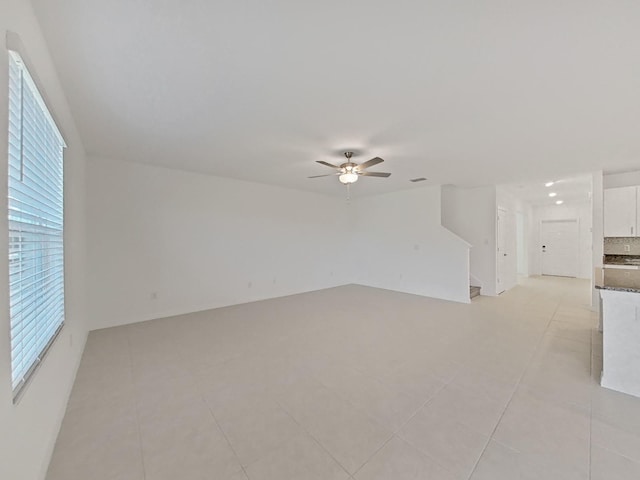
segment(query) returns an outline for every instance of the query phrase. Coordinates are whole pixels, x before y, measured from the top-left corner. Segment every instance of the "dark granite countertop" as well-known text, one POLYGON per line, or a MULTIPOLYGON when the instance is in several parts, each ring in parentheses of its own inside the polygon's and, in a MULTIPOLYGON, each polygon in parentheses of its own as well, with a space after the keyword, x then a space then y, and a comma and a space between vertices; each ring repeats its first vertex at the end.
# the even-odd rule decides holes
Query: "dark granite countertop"
POLYGON ((640 270, 633 270, 609 268, 596 268, 594 282, 595 288, 600 289, 640 293, 640 270))

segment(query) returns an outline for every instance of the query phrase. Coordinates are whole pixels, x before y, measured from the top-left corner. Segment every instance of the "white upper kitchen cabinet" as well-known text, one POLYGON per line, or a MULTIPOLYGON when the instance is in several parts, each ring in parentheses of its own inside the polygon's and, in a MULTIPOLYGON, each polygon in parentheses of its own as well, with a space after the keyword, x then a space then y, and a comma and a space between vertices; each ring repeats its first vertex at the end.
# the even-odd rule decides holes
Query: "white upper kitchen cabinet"
POLYGON ((638 187, 634 186, 627 187, 613 188, 604 190, 604 237, 631 237, 638 236, 638 187))

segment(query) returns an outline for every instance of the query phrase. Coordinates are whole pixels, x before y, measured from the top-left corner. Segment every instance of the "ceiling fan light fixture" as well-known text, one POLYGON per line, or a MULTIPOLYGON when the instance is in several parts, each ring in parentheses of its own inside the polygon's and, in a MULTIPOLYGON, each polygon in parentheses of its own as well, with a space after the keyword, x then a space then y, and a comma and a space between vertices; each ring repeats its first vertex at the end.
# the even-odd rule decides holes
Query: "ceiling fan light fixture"
POLYGON ((357 174, 350 171, 344 173, 339 176, 339 181, 345 185, 354 183, 358 180, 358 176, 357 174))

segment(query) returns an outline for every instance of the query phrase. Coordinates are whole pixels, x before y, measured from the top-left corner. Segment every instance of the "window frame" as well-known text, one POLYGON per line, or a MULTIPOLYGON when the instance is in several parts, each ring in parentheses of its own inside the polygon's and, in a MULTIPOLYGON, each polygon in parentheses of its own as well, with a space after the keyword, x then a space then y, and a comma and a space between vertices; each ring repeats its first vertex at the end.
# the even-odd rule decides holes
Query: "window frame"
MULTIPOLYGON (((7 307, 9 320, 11 385, 14 405, 18 402, 64 327, 66 318, 65 265, 65 251, 64 152, 66 145, 64 138, 45 100, 42 89, 20 48, 12 48, 12 44, 21 45, 17 35, 7 32, 7 61, 9 86, 15 80, 12 61, 16 63, 20 71, 19 112, 19 126, 20 178, 11 173, 11 162, 17 158, 8 143, 7 158, 7 244, 8 265, 7 269, 8 293, 11 299, 12 288, 9 276, 17 254, 20 272, 28 262, 21 260, 21 249, 16 253, 14 241, 18 235, 20 245, 24 240, 21 231, 16 231, 12 225, 33 226, 38 252, 30 257, 35 274, 44 275, 41 267, 38 271, 37 266, 50 268, 59 285, 57 290, 51 289, 42 276, 40 284, 33 283, 25 288, 34 288, 33 303, 41 308, 40 312, 32 315, 34 319, 14 324, 11 301, 7 307), (30 166, 44 166, 52 169, 54 177, 50 177, 47 171, 31 184, 40 189, 34 192, 39 193, 52 188, 51 182, 58 182, 59 189, 50 198, 43 194, 44 206, 52 211, 54 217, 59 216, 59 228, 51 228, 52 217, 45 212, 40 215, 33 215, 33 223, 12 219, 11 193, 17 181, 24 182, 24 133, 27 127, 32 135, 49 135, 49 139, 38 144, 32 155, 41 155, 38 165, 32 160, 30 166), (16 364, 20 355, 14 353, 14 328, 32 325, 45 335, 33 340, 35 354, 29 355, 27 362, 20 369, 16 364), (32 111, 39 115, 44 123, 36 127, 24 125, 26 111, 22 110, 25 95, 31 95, 32 111), (59 245, 52 250, 57 255, 58 263, 52 268, 48 241, 58 239, 59 245), (58 309, 53 316, 47 309, 51 301, 56 302, 58 309), (57 154, 46 149, 54 144, 60 149, 57 154), (51 239, 43 230, 50 230, 55 232, 51 239), (45 289, 46 294, 38 294, 37 289, 45 289), (24 88, 30 89, 26 94, 24 88)), ((11 119, 17 114, 11 111, 12 100, 17 100, 10 88, 7 94, 9 123, 7 129, 7 140, 12 140, 11 119)), ((31 306, 21 299, 17 303, 20 307, 31 306)), ((23 212, 35 213, 27 209, 23 212)))

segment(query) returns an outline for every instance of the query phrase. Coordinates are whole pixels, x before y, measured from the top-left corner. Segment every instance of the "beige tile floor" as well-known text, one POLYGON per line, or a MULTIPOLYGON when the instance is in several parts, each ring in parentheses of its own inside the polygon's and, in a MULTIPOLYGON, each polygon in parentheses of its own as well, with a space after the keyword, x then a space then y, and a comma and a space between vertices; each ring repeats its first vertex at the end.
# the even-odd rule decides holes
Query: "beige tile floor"
POLYGON ((640 399, 599 388, 597 381, 601 363, 601 337, 595 328, 598 320, 588 307, 590 296, 588 281, 546 277, 531 278, 497 298, 480 297, 465 305, 359 286, 344 287, 91 332, 49 469, 47 480, 261 480, 310 479, 403 480, 407 479, 478 480, 597 480, 640 479, 640 399))

